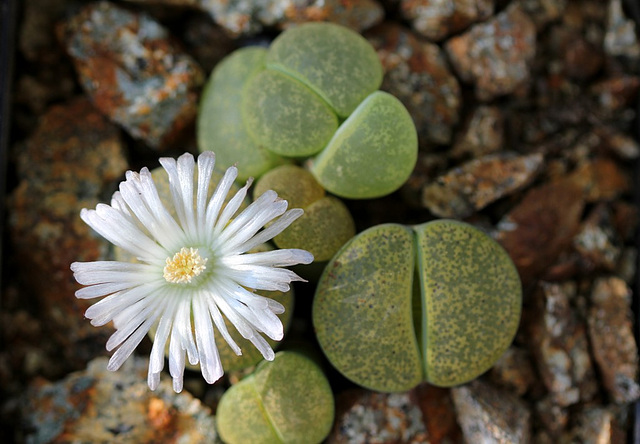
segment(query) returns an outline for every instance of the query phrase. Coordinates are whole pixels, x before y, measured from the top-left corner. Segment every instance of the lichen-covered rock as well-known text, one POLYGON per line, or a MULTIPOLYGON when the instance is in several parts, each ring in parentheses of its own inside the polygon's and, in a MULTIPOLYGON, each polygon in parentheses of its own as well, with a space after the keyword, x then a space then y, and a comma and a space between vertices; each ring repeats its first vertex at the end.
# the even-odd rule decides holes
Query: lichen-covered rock
POLYGON ((458 420, 466 442, 471 443, 495 442, 514 443, 528 443, 530 438, 531 416, 529 409, 524 402, 507 392, 497 389, 486 383, 479 381, 475 381, 469 384, 451 389, 458 420))
POLYGON ((524 187, 533 181, 542 166, 544 158, 542 154, 538 153, 520 156, 510 152, 503 152, 496 154, 488 155, 479 159, 472 160, 451 170, 423 188, 422 197, 423 205, 436 215, 441 217, 464 218, 485 207, 491 203, 524 187))
POLYGON ((589 335, 593 352, 604 386, 612 400, 617 403, 629 403, 640 399, 640 387, 637 382, 638 372, 638 351, 633 332, 631 305, 631 290, 621 279, 614 277, 596 279, 592 290, 591 299, 592 305, 588 314, 589 335))
POLYGON ((571 305, 577 303, 571 299, 576 298, 576 285, 569 282, 564 284, 541 283, 538 292, 535 296, 535 309, 529 325, 529 331, 532 341, 532 348, 543 383, 553 398, 553 404, 565 407, 581 401, 590 401, 599 391, 589 351, 586 325, 576 314, 571 305))
POLYGON ((458 132, 451 150, 451 156, 457 158, 468 156, 478 158, 496 152, 503 148, 504 140, 504 116, 502 111, 497 106, 484 106, 482 105, 475 108, 470 114, 458 132))
POLYGON ((76 67, 81 84, 98 109, 111 119, 121 125, 135 138, 144 140, 151 148, 163 149, 180 138, 182 132, 194 122, 197 109, 197 95, 195 90, 202 84, 204 77, 202 70, 192 57, 179 50, 177 45, 171 41, 167 30, 151 17, 143 13, 137 14, 118 7, 108 2, 99 2, 87 6, 59 27, 59 37, 76 67))
POLYGON ((429 442, 428 435, 421 412, 414 397, 409 393, 397 393, 391 394, 377 393, 359 389, 354 389, 340 394, 336 400, 336 420, 332 431, 327 440, 328 444, 366 443, 379 444, 394 442, 412 444, 429 442))
POLYGON ((86 370, 70 374, 64 380, 54 383, 38 380, 32 383, 21 400, 20 412, 22 417, 23 431, 28 442, 40 443, 51 442, 136 442, 140 443, 161 442, 215 442, 217 438, 214 418, 209 408, 186 392, 177 394, 173 391, 171 383, 168 379, 163 380, 156 391, 149 391, 146 381, 148 359, 133 357, 127 360, 119 372, 107 372, 107 358, 98 358, 91 362, 86 370))
POLYGON ((495 237, 509 253, 517 268, 525 286, 542 273, 548 266, 556 261, 560 254, 569 248, 573 238, 579 227, 580 220, 585 203, 582 189, 570 179, 565 178, 552 182, 543 184, 528 191, 518 204, 498 223, 495 237))
POLYGON ((417 129, 420 146, 425 147, 429 144, 446 144, 451 142, 454 129, 459 120, 459 113, 462 103, 460 85, 448 66, 442 50, 437 45, 419 40, 416 35, 396 24, 386 23, 371 30, 365 35, 376 50, 384 68, 385 75, 381 88, 399 98, 408 110, 412 117, 417 129))
POLYGON ((400 10, 403 17, 409 21, 414 30, 433 41, 438 41, 450 35, 466 29, 470 24, 488 19, 492 15, 494 8, 494 0, 455 0, 446 2, 425 0, 400 0, 400 10))
POLYGON ((68 265, 76 260, 85 261, 105 259, 108 253, 106 241, 101 240, 80 220, 79 213, 82 207, 93 207, 101 196, 111 188, 111 183, 123 174, 127 166, 119 129, 107 120, 83 97, 64 104, 51 107, 42 118, 38 127, 18 154, 18 186, 10 196, 8 225, 12 236, 14 258, 22 264, 19 268, 20 277, 36 296, 44 326, 44 334, 59 346, 61 362, 68 368, 78 369, 102 350, 109 330, 98 330, 83 320, 83 314, 88 305, 73 296, 77 288, 68 265))
POLYGON ((530 78, 530 66, 536 50, 536 33, 535 26, 528 16, 516 5, 512 5, 504 11, 485 23, 475 25, 463 34, 450 39, 445 43, 445 48, 458 75, 466 82, 474 84, 476 97, 480 100, 487 101, 499 96, 511 93, 530 78))
POLYGON ((127 0, 138 3, 156 3, 199 9, 207 13, 233 37, 256 34, 260 32, 266 27, 275 27, 282 30, 300 23, 312 21, 324 21, 336 23, 358 31, 362 31, 380 22, 385 14, 381 5, 375 0, 326 0, 322 1, 312 0, 233 0, 229 1, 219 0, 127 0))

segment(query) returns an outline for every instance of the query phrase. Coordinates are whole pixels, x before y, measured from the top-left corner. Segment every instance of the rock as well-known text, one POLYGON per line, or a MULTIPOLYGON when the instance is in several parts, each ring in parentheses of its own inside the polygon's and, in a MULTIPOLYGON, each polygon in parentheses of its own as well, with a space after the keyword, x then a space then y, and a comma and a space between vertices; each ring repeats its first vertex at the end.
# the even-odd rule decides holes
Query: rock
POLYGON ((509 94, 529 80, 531 63, 535 54, 536 46, 536 31, 535 26, 528 16, 516 5, 511 5, 504 11, 485 23, 475 25, 461 35, 451 38, 445 43, 445 47, 454 68, 463 81, 474 84, 476 97, 480 100, 487 101, 502 95, 509 94))
MULTIPOLYGON (((565 431, 569 423, 569 408, 563 407, 556 402, 553 396, 546 396, 534 404, 535 413, 536 417, 540 422, 544 431, 548 433, 549 437, 549 443, 558 443, 558 438, 563 431, 565 431)), ((541 442, 537 440, 536 442, 541 442)))
POLYGON ((532 386, 536 383, 538 377, 533 367, 530 354, 526 349, 515 346, 511 346, 494 365, 489 372, 489 376, 490 380, 494 385, 505 388, 519 396, 521 396, 528 392, 532 386))
POLYGON ((576 285, 571 282, 556 284, 542 282, 535 296, 535 309, 529 327, 533 353, 543 382, 550 394, 547 402, 564 408, 580 401, 592 400, 598 391, 598 386, 590 356, 585 323, 577 317, 572 300, 576 298, 576 285))
POLYGON ((425 0, 401 0, 400 9, 402 17, 409 21, 414 30, 433 41, 438 41, 452 34, 462 31, 473 23, 488 19, 493 14, 494 0, 455 0, 446 2, 425 0))
POLYGON ((618 112, 618 113, 625 108, 633 107, 639 91, 640 91, 640 77, 631 75, 621 75, 615 75, 600 81, 592 84, 589 88, 589 92, 596 97, 598 103, 602 109, 612 114, 618 112))
POLYGON ((363 443, 386 443, 391 442, 414 443, 422 443, 427 442, 427 433, 420 409, 412 398, 409 393, 377 393, 359 389, 354 389, 339 394, 336 399, 336 418, 333 430, 327 440, 328 444, 348 443, 352 444, 363 443))
POLYGON ((237 48, 237 42, 229 37, 223 28, 213 23, 211 19, 205 15, 198 15, 190 17, 186 23, 182 39, 188 51, 196 60, 202 68, 205 73, 210 73, 218 62, 237 48))
POLYGON ((384 14, 382 6, 374 0, 270 0, 252 1, 242 0, 238 1, 210 0, 127 0, 138 3, 159 3, 200 9, 208 14, 233 37, 260 33, 266 27, 275 27, 281 29, 300 23, 312 21, 325 21, 337 23, 359 31, 367 29, 382 21, 384 14))
POLYGON ((462 432, 457 424, 450 389, 438 387, 425 383, 416 387, 413 391, 416 396, 418 404, 422 412, 428 434, 429 444, 441 444, 461 442, 462 432))
POLYGON ((562 436, 562 442, 592 444, 619 443, 629 442, 624 431, 617 422, 613 409, 607 406, 585 406, 575 413, 572 418, 573 426, 569 432, 562 436))
POLYGON ((601 157, 591 160, 587 160, 577 167, 568 178, 582 189, 588 202, 610 201, 622 194, 631 190, 632 184, 628 175, 619 164, 608 158, 601 157))
POLYGON ((478 106, 472 112, 460 130, 451 150, 451 156, 455 158, 461 158, 467 156, 476 158, 499 151, 503 148, 504 140, 504 118, 502 112, 498 107, 492 106, 478 106))
POLYGON ((486 383, 477 380, 468 384, 452 389, 452 395, 459 423, 462 429, 465 441, 469 443, 528 443, 530 439, 530 412, 524 403, 512 394, 495 388, 486 383))
POLYGON ((604 49, 607 54, 611 56, 623 56, 632 59, 640 59, 640 46, 636 31, 636 25, 633 20, 627 18, 624 13, 621 0, 610 0, 608 7, 607 29, 604 40, 604 49))
POLYGON ((622 249, 621 240, 617 234, 613 226, 613 216, 609 207, 602 203, 595 207, 587 218, 583 223, 581 228, 573 240, 574 247, 579 254, 582 267, 586 273, 591 273, 597 270, 614 271, 620 258, 622 249))
POLYGON ((198 98, 196 90, 204 82, 204 75, 198 64, 172 42, 166 29, 148 15, 133 13, 107 2, 99 2, 87 6, 60 26, 58 34, 76 69, 82 86, 99 110, 111 119, 124 127, 134 138, 142 140, 153 149, 163 149, 179 140, 182 132, 193 124, 196 115, 198 98))
POLYGON ((631 290, 620 278, 614 277, 596 279, 591 294, 591 307, 588 314, 589 335, 593 352, 604 386, 612 400, 616 403, 629 403, 640 399, 640 387, 637 382, 638 370, 638 348, 634 337, 632 320, 634 316, 631 307, 631 290))
POLYGON ((560 254, 570 247, 572 240, 579 227, 580 220, 585 203, 582 189, 570 179, 559 179, 541 185, 528 191, 518 204, 498 223, 495 237, 507 251, 517 267, 525 287, 557 260, 560 254))
POLYGON ((385 71, 385 75, 381 89, 389 92, 401 100, 410 113, 416 126, 420 146, 425 147, 429 144, 449 144, 455 127, 459 120, 459 111, 462 104, 460 85, 447 66, 443 53, 437 45, 418 40, 413 33, 395 24, 384 24, 373 29, 365 35, 377 51, 385 71))
POLYGON ((98 358, 90 363, 86 370, 70 374, 62 381, 50 383, 40 379, 31 384, 24 396, 21 405, 22 421, 27 442, 41 443, 51 442, 214 442, 217 438, 215 419, 209 408, 185 391, 179 394, 174 393, 170 380, 164 378, 156 391, 149 391, 146 381, 148 359, 130 357, 118 372, 107 371, 107 358, 98 358))
POLYGON ((78 98, 62 105, 51 107, 41 119, 39 126, 18 154, 18 172, 19 184, 10 197, 8 222, 15 260, 22 265, 17 269, 26 286, 38 300, 39 316, 44 322, 42 335, 48 338, 45 342, 56 344, 54 352, 57 360, 68 369, 82 368, 89 359, 104 352, 104 344, 110 329, 95 329, 82 316, 89 304, 73 297, 78 287, 68 266, 76 260, 85 261, 105 259, 109 243, 99 238, 80 220, 79 213, 82 207, 94 207, 98 200, 124 172, 127 167, 119 129, 108 121, 84 98, 78 98))
POLYGON ((542 29, 546 25, 562 17, 564 11, 567 4, 567 0, 514 0, 529 16, 533 21, 538 29, 542 29))
POLYGON ((544 157, 539 153, 521 156, 507 152, 490 155, 471 161, 451 170, 426 186, 423 190, 422 198, 424 206, 437 216, 455 218, 464 218, 485 207, 491 203, 518 190, 529 184, 535 177, 543 163, 544 157))

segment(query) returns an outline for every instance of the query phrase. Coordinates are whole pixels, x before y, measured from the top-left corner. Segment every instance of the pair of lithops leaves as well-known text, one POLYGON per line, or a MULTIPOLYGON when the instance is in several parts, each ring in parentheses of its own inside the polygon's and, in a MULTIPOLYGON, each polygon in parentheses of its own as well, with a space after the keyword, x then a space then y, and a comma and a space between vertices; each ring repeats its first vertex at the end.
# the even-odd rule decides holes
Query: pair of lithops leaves
POLYGON ((321 442, 330 432, 334 417, 334 400, 330 385, 319 366, 312 359, 301 353, 292 351, 280 351, 272 362, 262 361, 253 373, 228 389, 221 398, 216 413, 216 425, 221 439, 228 444, 296 443, 313 444, 321 442))
POLYGON ((412 227, 393 224, 375 226, 361 233, 346 243, 327 265, 319 281, 313 305, 313 322, 319 344, 330 362, 345 376, 360 385, 378 391, 392 392, 409 390, 423 381, 445 387, 459 385, 475 378, 490 368, 510 345, 519 324, 521 308, 521 285, 518 273, 507 253, 489 236, 469 224, 451 220, 439 220, 412 227))
POLYGON ((285 31, 274 40, 269 48, 249 47, 235 51, 216 66, 203 92, 197 122, 198 149, 215 151, 222 166, 237 164, 241 175, 258 177, 278 165, 295 160, 307 159, 307 167, 324 189, 338 196, 350 198, 371 198, 386 195, 396 190, 406 181, 414 167, 417 157, 417 133, 411 117, 400 101, 389 94, 379 91, 383 74, 381 64, 373 47, 359 34, 338 25, 326 23, 309 23, 285 31))

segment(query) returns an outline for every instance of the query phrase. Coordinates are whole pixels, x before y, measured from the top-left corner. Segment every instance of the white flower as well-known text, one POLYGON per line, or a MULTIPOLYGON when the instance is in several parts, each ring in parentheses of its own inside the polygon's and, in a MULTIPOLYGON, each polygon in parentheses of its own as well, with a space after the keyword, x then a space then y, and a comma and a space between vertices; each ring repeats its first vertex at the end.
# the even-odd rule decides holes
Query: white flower
POLYGON ((214 153, 206 152, 198 156, 197 169, 192 155, 184 154, 177 159, 163 158, 159 161, 168 174, 176 220, 161 201, 150 172, 145 167, 139 174, 129 171, 112 199, 111 205, 98 204, 95 210, 82 209, 80 216, 93 229, 112 243, 134 255, 139 263, 107 261, 76 263, 70 265, 76 280, 85 287, 76 292, 76 298, 87 299, 107 296, 87 309, 86 316, 95 327, 113 321, 116 330, 106 344, 107 351, 117 349, 109 361, 108 370, 116 371, 130 355, 153 325, 157 324, 148 371, 148 385, 153 391, 158 386, 164 363, 165 345, 169 341, 169 368, 175 392, 182 391, 185 355, 191 364, 200 364, 204 379, 211 384, 222 376, 223 371, 214 337, 219 332, 236 354, 242 353, 225 326, 223 315, 231 322, 242 336, 251 341, 267 360, 273 360, 274 352, 260 333, 279 341, 283 336, 283 325, 276 315, 284 312, 284 307, 274 300, 255 294, 252 290, 289 290, 291 281, 303 280, 293 272, 279 267, 311 263, 314 257, 305 250, 289 249, 255 253, 246 252, 279 234, 304 212, 300 208, 286 211, 287 202, 278 198, 275 192, 268 190, 232 220, 246 196, 251 180, 225 205, 223 204, 237 175, 235 166, 228 169, 211 197, 207 200, 215 159, 214 153), (261 228, 277 218, 268 228, 261 228))

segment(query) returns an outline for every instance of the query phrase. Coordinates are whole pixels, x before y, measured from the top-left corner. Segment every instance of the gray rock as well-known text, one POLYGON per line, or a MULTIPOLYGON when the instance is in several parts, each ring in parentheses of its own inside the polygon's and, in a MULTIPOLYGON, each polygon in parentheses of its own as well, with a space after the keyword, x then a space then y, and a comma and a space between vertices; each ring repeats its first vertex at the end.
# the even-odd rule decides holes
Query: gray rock
POLYGON ((449 39, 445 44, 445 48, 458 75, 466 82, 474 84, 476 96, 479 100, 486 101, 510 93, 530 79, 530 68, 536 49, 536 27, 526 13, 516 5, 512 5, 504 11, 485 23, 475 25, 461 35, 449 39))
POLYGON ((118 372, 107 371, 107 358, 97 358, 89 364, 86 370, 70 374, 64 380, 54 383, 38 380, 30 385, 21 402, 22 421, 27 441, 31 443, 64 442, 191 442, 218 442, 214 418, 209 408, 185 391, 179 394, 174 393, 169 377, 163 380, 156 391, 150 391, 147 386, 146 377, 148 362, 146 358, 130 357, 118 372))
POLYGON ((530 440, 530 421, 531 415, 529 410, 523 402, 508 392, 497 389, 486 383, 477 380, 469 384, 451 389, 458 421, 462 429, 465 441, 469 443, 512 443, 527 444, 530 440))
POLYGON ((135 14, 105 1, 88 5, 77 14, 66 21, 60 29, 60 37, 77 70, 81 84, 98 109, 114 121, 121 125, 135 138, 144 140, 151 148, 163 149, 177 141, 185 130, 193 123, 197 110, 197 88, 203 83, 204 77, 202 70, 192 57, 183 52, 172 42, 166 29, 146 14, 135 14))

